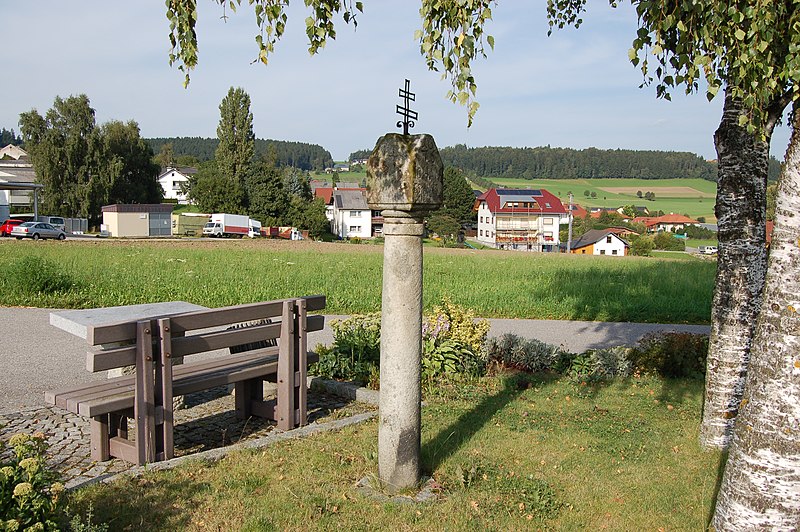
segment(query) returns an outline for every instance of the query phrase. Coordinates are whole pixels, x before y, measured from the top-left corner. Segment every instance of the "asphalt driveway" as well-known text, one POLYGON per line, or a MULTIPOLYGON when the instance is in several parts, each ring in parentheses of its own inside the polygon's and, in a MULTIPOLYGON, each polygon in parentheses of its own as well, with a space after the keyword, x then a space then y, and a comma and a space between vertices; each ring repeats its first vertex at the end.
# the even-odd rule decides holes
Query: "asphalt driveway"
MULTIPOLYGON (((0 307, 0 373, 3 385, 0 389, 0 414, 44 405, 44 391, 106 378, 104 373, 90 374, 85 368, 85 355, 89 348, 84 340, 50 325, 49 320, 50 309, 0 307)), ((510 332, 528 338, 535 338, 550 344, 561 345, 571 352, 582 352, 588 349, 634 344, 646 333, 661 330, 677 330, 699 333, 709 333, 709 326, 538 320, 491 319, 490 337, 510 332)), ((333 341, 327 318, 325 330, 309 334, 309 345, 313 347, 319 343, 327 344, 333 341)))

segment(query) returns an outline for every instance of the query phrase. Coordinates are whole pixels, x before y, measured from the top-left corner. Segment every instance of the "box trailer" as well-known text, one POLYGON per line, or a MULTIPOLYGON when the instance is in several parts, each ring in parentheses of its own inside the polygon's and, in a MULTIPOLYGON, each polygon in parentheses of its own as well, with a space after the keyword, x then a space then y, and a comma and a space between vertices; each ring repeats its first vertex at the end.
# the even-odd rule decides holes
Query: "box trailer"
POLYGON ((211 215, 211 219, 203 228, 202 232, 204 236, 221 237, 237 236, 240 237, 248 236, 252 238, 260 235, 261 225, 259 221, 251 219, 248 216, 222 213, 216 213, 211 215))

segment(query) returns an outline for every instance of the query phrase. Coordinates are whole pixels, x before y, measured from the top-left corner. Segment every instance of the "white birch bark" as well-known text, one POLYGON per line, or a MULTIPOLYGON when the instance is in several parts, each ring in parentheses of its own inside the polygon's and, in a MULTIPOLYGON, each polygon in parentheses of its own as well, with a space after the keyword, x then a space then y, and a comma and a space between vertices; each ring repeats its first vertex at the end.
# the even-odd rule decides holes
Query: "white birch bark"
POLYGON ((741 530, 800 530, 800 130, 800 114, 796 106, 792 137, 778 191, 775 225, 772 240, 763 303, 750 352, 750 360, 744 393, 718 497, 712 525, 716 531, 741 530))
POLYGON ((700 429, 700 443, 707 448, 728 448, 744 387, 754 326, 761 304, 767 260, 765 227, 766 223, 766 190, 770 136, 773 128, 768 126, 766 140, 761 141, 758 134, 748 133, 738 122, 742 107, 726 93, 722 119, 715 136, 719 167, 716 212, 718 227, 719 252, 711 319, 712 325, 708 351, 703 418, 700 429))

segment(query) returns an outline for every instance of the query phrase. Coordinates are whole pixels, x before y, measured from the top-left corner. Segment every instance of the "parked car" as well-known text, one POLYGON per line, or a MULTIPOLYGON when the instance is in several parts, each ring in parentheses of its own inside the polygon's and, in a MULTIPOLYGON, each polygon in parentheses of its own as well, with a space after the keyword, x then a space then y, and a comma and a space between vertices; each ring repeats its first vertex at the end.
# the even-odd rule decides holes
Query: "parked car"
POLYGON ((23 238, 30 238, 34 240, 51 238, 54 239, 63 240, 67 237, 65 231, 45 222, 25 222, 14 227, 11 232, 11 236, 13 236, 20 241, 23 238))
POLYGON ((699 253, 709 255, 716 255, 718 252, 718 247, 716 246, 700 246, 698 249, 699 253))
POLYGON ((0 236, 5 237, 10 236, 11 232, 14 227, 24 223, 24 221, 19 219, 6 219, 0 227, 0 236))

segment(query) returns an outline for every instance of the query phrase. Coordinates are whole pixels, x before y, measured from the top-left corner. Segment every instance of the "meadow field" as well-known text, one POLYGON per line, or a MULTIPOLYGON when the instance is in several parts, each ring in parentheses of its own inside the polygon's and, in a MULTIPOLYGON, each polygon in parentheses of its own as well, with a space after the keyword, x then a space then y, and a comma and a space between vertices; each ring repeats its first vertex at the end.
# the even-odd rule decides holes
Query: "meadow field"
MULTIPOLYGON (((64 242, 39 242, 4 239, 0 243, 0 267, 6 274, 0 277, 0 304, 7 306, 33 306, 49 308, 89 308, 162 301, 179 300, 214 307, 303 295, 326 294, 328 314, 349 314, 379 311, 381 298, 382 249, 381 245, 260 240, 182 241, 70 239, 64 242), (36 288, 43 260, 68 280, 69 289, 42 292, 36 288)), ((485 317, 708 324, 716 265, 713 261, 663 259, 654 257, 610 257, 522 253, 494 250, 467 250, 424 247, 424 308, 429 309, 445 296, 485 317)))
POLYGON ((500 186, 514 188, 544 188, 559 197, 565 204, 568 200, 569 191, 573 193, 575 202, 585 208, 594 207, 618 207, 629 204, 648 207, 651 212, 661 210, 666 213, 687 214, 692 218, 705 217, 707 223, 713 223, 716 219, 714 213, 716 190, 716 183, 700 179, 674 179, 656 180, 634 179, 567 179, 563 180, 545 179, 530 180, 505 178, 491 178, 490 180, 500 186), (637 191, 644 193, 649 191, 655 193, 655 200, 650 201, 637 197, 637 191), (584 196, 585 191, 597 193, 595 198, 584 196))

